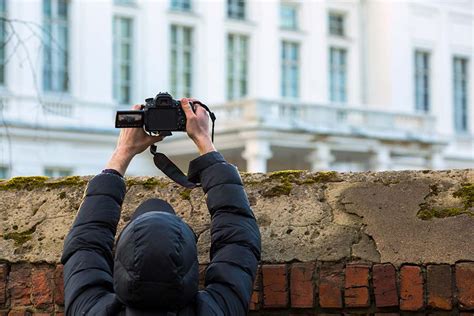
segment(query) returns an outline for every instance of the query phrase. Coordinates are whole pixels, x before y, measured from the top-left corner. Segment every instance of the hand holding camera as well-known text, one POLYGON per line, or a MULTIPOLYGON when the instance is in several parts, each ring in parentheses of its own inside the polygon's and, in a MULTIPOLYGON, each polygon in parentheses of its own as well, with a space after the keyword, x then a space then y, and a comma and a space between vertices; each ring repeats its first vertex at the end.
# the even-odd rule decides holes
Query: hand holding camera
POLYGON ((216 150, 209 134, 209 113, 214 124, 215 117, 208 107, 197 100, 184 98, 180 101, 174 100, 170 94, 166 93, 160 93, 154 98, 149 98, 145 100, 145 105, 134 105, 131 110, 123 111, 117 111, 115 125, 116 128, 122 128, 116 148, 112 157, 107 165, 107 169, 115 169, 123 175, 133 157, 167 136, 171 136, 171 131, 186 131, 188 135, 195 143, 201 155, 216 150))
POLYGON ((198 148, 201 155, 205 154, 212 151, 216 151, 209 134, 209 116, 207 112, 200 104, 197 100, 193 99, 189 99, 183 98, 180 103, 184 112, 186 116, 186 131, 188 135, 194 142, 198 148), (193 112, 192 104, 190 102, 194 102, 195 107, 193 112))

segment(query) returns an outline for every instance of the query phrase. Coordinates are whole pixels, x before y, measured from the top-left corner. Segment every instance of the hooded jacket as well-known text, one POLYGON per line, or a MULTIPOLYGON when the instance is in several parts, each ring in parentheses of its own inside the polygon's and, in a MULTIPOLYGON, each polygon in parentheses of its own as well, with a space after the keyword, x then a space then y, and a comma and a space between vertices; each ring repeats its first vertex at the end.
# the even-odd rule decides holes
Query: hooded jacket
POLYGON ((188 177, 201 181, 211 218, 211 239, 210 260, 205 277, 205 289, 198 291, 198 266, 195 237, 189 226, 171 211, 164 209, 149 210, 133 218, 119 236, 114 256, 114 242, 122 204, 125 194, 125 182, 120 176, 105 173, 95 176, 89 183, 78 214, 66 239, 61 261, 64 265, 65 315, 169 315, 191 316, 198 315, 243 315, 247 313, 260 254, 260 234, 237 169, 226 162, 219 152, 211 152, 190 162, 188 177))

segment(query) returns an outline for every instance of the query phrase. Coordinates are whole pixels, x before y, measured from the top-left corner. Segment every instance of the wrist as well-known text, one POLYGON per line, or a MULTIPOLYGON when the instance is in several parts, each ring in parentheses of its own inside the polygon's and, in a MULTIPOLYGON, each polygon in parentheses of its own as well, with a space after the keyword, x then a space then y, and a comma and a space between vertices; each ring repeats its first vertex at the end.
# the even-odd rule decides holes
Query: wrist
POLYGON ((216 150, 213 144, 209 139, 208 141, 200 142, 196 144, 198 148, 200 155, 203 155, 216 150))
POLYGON ((131 160, 135 155, 129 148, 121 147, 117 147, 114 151, 112 156, 115 157, 126 160, 131 160))
POLYGON ((130 163, 134 156, 135 155, 131 154, 127 151, 123 151, 122 149, 118 148, 113 152, 113 153, 111 157, 106 166, 106 169, 113 169, 120 173, 121 175, 125 175, 125 173, 130 163))

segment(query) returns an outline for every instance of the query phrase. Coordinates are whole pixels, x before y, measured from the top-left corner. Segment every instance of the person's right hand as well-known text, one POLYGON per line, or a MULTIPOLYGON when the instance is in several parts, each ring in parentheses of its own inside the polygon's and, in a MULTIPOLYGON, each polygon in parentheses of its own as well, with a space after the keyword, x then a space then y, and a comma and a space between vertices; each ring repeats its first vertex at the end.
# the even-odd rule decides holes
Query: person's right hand
POLYGON ((181 101, 181 106, 186 116, 187 121, 186 124, 186 131, 189 137, 193 140, 197 147, 201 155, 205 154, 212 151, 216 151, 209 134, 209 117, 207 111, 197 103, 195 103, 195 111, 193 111, 189 102, 190 101, 198 101, 194 99, 182 98, 181 101))

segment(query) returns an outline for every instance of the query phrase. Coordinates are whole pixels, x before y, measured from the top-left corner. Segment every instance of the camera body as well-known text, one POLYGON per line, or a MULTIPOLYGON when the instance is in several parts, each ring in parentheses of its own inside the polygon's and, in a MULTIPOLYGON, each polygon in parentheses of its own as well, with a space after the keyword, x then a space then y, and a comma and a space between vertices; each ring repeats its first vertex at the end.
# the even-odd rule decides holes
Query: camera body
POLYGON ((160 92, 155 98, 149 98, 145 100, 145 104, 142 110, 117 111, 115 123, 115 128, 131 128, 144 127, 146 132, 155 134, 160 132, 181 131, 186 131, 186 117, 179 100, 174 100, 172 96, 168 93, 164 93, 160 92))

